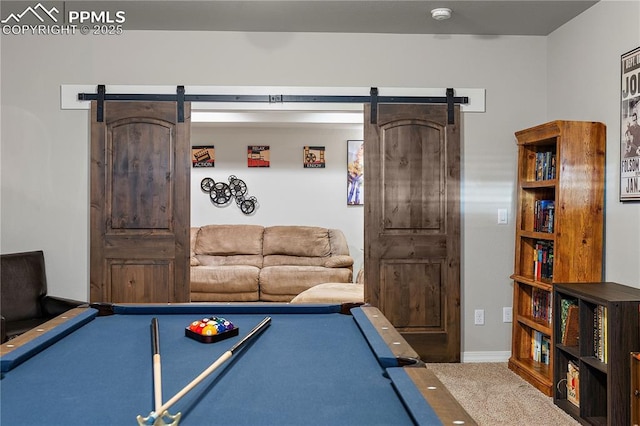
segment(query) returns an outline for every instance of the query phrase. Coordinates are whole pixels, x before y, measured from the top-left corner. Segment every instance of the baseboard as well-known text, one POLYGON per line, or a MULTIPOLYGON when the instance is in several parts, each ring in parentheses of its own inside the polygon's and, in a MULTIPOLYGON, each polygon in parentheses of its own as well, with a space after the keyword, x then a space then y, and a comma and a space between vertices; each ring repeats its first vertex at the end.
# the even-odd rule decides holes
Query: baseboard
POLYGON ((465 363, 496 362, 507 362, 511 354, 511 351, 476 351, 472 352, 462 352, 462 362, 465 363))

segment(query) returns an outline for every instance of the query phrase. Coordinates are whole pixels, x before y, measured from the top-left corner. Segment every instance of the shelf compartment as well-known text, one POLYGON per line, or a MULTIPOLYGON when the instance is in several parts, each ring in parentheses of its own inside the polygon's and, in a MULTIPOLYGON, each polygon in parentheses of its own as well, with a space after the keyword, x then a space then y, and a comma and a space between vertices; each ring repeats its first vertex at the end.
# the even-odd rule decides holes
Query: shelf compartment
POLYGON ((524 237, 520 237, 517 249, 516 269, 515 273, 530 280, 551 283, 554 271, 553 267, 555 256, 554 252, 555 245, 554 240, 524 237))
POLYGON ((516 308, 516 314, 517 320, 525 324, 530 328, 540 331, 549 336, 551 335, 550 319, 550 315, 552 311, 551 306, 551 294, 548 290, 515 281, 514 286, 518 286, 516 308))
POLYGON ((538 380, 543 381, 550 386, 550 364, 552 347, 550 334, 540 331, 545 327, 532 327, 518 320, 513 329, 517 335, 517 341, 520 343, 517 349, 512 352, 511 360, 516 361, 520 366, 533 371, 537 374, 538 380), (541 360, 534 359, 537 346, 537 355, 541 360), (542 349, 544 345, 546 349, 542 349), (542 361, 546 358, 546 362, 542 361))
POLYGON ((580 367, 580 390, 582 399, 587 395, 589 399, 589 404, 581 404, 581 414, 583 418, 591 419, 592 424, 607 424, 607 374, 598 369, 595 369, 585 362, 583 357, 580 367))
POLYGON ((519 172, 520 182, 529 182, 536 181, 543 182, 556 179, 556 157, 557 151, 556 146, 557 138, 552 138, 539 143, 522 145, 519 153, 521 166, 519 172))
POLYGON ((579 419, 580 415, 579 407, 568 399, 568 379, 567 375, 569 362, 573 362, 574 364, 579 366, 579 357, 556 346, 554 367, 555 371, 554 378, 554 391, 553 395, 555 403, 572 416, 577 419, 579 419))
POLYGON ((541 238, 553 238, 553 232, 547 232, 536 230, 536 223, 542 214, 539 210, 540 202, 547 201, 551 202, 555 200, 555 187, 537 187, 529 189, 522 189, 520 192, 519 214, 520 212, 520 230, 537 234, 542 234, 541 238))

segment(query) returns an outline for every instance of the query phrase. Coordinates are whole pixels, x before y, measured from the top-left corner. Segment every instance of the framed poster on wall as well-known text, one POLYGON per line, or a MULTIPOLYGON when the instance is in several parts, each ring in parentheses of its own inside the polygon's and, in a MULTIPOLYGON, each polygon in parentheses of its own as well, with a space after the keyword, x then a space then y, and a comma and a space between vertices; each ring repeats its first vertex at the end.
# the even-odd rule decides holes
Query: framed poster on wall
POLYGON ((640 201, 640 126, 638 122, 638 116, 640 112, 640 47, 621 55, 621 138, 620 161, 620 201, 640 201))
POLYGON ((363 155, 364 149, 364 140, 347 140, 347 171, 347 205, 364 205, 364 159, 363 155))

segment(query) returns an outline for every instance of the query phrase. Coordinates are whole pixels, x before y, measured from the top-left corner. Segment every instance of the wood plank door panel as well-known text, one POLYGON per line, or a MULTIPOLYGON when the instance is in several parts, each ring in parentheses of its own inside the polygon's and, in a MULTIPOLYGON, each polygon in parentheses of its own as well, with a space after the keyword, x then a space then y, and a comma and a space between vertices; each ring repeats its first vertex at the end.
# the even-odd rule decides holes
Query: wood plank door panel
POLYGON ((99 123, 96 118, 97 102, 92 103, 91 221, 90 276, 91 282, 90 301, 127 302, 189 302, 189 254, 190 168, 190 105, 185 103, 185 122, 177 123, 176 102, 137 102, 109 101, 104 103, 104 119, 99 123))
MULTIPOLYGON (((416 350, 426 362, 460 362, 460 356, 460 144, 458 124, 447 124, 446 105, 382 105, 378 108, 377 124, 369 124, 370 107, 365 105, 365 163, 367 167, 365 188, 367 201, 365 205, 365 300, 380 309, 416 350)), ((455 123, 460 123, 459 107, 455 106, 455 123)))

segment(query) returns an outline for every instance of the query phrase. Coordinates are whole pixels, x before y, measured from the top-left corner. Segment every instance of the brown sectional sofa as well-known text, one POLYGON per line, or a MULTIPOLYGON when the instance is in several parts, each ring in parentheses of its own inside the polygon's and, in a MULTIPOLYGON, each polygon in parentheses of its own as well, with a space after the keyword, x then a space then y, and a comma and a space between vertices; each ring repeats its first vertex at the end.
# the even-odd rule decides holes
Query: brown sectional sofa
POLYGON ((318 284, 330 282, 336 283, 351 283, 353 278, 353 259, 350 255, 346 239, 341 230, 306 226, 277 226, 265 227, 257 225, 208 225, 191 229, 191 302, 250 302, 254 301, 289 302, 300 293, 318 284))

